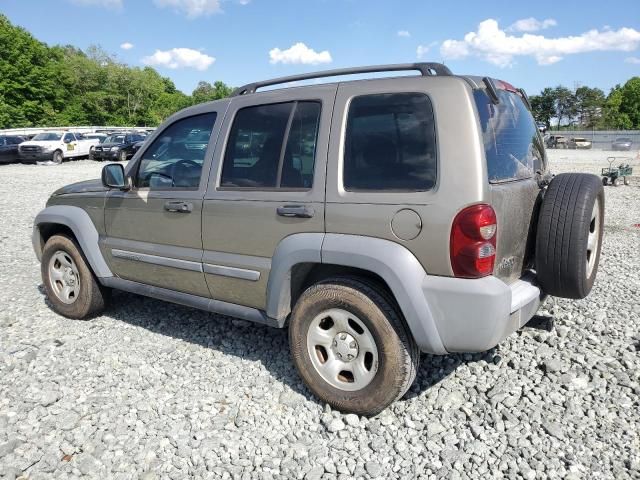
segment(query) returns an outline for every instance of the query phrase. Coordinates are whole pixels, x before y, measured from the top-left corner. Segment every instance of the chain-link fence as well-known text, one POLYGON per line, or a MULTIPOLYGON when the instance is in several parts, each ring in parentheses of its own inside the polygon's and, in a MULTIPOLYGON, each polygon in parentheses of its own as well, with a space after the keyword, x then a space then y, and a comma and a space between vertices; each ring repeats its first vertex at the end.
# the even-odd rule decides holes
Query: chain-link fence
POLYGON ((629 139, 632 143, 630 149, 633 152, 640 150, 640 130, 614 130, 606 131, 584 130, 576 130, 566 131, 568 130, 556 131, 550 130, 545 133, 545 136, 562 136, 569 140, 573 138, 584 138, 592 142, 591 148, 605 150, 614 150, 614 142, 619 139, 629 139))

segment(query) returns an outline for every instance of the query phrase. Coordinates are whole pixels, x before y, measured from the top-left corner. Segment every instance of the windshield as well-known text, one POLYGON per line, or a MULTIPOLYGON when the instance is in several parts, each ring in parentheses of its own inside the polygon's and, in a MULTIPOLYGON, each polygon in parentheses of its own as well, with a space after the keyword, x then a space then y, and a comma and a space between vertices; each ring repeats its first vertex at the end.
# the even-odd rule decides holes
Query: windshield
POLYGON ((58 141, 62 138, 62 134, 58 133, 48 132, 44 133, 41 133, 36 135, 32 140, 37 141, 58 141))
POLYGON ((125 135, 111 135, 105 139, 103 143, 124 143, 125 135))

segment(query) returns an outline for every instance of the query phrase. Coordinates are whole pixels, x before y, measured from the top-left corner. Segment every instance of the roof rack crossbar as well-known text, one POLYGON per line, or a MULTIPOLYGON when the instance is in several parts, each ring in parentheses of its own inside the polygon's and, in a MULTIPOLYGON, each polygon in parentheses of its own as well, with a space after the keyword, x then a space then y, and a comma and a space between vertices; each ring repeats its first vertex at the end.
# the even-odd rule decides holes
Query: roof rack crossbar
POLYGON ((250 83, 236 89, 231 96, 236 96, 255 93, 258 88, 275 85, 319 78, 357 74, 400 71, 419 71, 422 76, 448 76, 452 75, 450 69, 443 64, 439 63, 423 63, 392 64, 346 68, 313 72, 305 74, 296 75, 276 78, 258 82, 250 83))

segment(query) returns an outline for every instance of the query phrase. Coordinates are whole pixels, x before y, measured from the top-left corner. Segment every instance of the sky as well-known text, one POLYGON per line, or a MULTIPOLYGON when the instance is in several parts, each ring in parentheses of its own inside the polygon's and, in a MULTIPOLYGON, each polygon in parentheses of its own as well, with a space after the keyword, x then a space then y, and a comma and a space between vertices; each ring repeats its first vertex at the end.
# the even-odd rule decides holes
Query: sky
POLYGON ((190 94, 200 80, 224 82, 236 86, 263 79, 325 69, 377 64, 428 61, 444 62, 454 73, 480 75, 503 79, 536 95, 542 88, 561 84, 571 88, 583 85, 602 88, 606 93, 613 86, 640 74, 640 0, 578 1, 468 1, 338 0, 0 0, 0 11, 14 23, 25 28, 40 40, 50 44, 69 44, 85 49, 91 45, 99 45, 123 62, 133 66, 151 65, 163 75, 172 79, 180 90, 190 94))

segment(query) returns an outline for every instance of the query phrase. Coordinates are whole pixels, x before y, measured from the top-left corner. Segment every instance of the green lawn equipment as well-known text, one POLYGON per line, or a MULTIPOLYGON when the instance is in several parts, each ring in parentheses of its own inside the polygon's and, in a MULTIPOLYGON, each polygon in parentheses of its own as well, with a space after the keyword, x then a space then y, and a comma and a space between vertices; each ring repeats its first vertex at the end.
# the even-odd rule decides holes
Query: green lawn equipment
POLYGON ((613 186, 618 186, 624 183, 624 185, 629 185, 629 178, 632 174, 633 170, 630 166, 628 162, 633 159, 629 157, 608 157, 609 167, 607 168, 602 168, 601 174, 602 178, 602 182, 605 186, 609 184, 613 186), (617 163, 620 159, 623 161, 616 167, 612 167, 613 163, 617 163))

